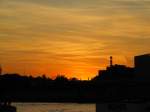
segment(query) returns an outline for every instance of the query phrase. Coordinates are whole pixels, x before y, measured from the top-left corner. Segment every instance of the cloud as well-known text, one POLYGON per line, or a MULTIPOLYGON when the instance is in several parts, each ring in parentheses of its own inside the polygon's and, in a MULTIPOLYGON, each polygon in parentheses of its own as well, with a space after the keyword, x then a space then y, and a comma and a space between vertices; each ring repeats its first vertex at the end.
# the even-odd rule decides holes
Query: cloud
MULTIPOLYGON (((30 67, 33 68, 37 72, 34 67, 35 65, 39 69, 44 67, 48 69, 47 65, 50 64, 53 66, 48 72, 46 69, 46 72, 54 73, 53 70, 57 70, 62 72, 67 71, 77 71, 73 74, 82 73, 88 71, 88 74, 95 73, 99 66, 103 68, 108 64, 108 58, 110 54, 118 58, 117 63, 125 63, 129 65, 132 65, 131 59, 133 55, 149 52, 150 34, 150 21, 149 23, 150 15, 150 8, 149 10, 150 2, 147 0, 109 0, 105 1, 99 0, 75 0, 77 1, 69 0, 63 0, 59 1, 53 0, 12 0, 1 0, 0 5, 0 58, 4 60, 0 63, 4 63, 6 64, 11 63, 15 64, 18 63, 30 63, 30 67), (126 54, 129 56, 125 59, 126 54), (96 69, 93 70, 94 66, 96 69), (90 71, 89 69, 93 69, 90 71)), ((41 70, 44 71, 45 69, 41 70)))

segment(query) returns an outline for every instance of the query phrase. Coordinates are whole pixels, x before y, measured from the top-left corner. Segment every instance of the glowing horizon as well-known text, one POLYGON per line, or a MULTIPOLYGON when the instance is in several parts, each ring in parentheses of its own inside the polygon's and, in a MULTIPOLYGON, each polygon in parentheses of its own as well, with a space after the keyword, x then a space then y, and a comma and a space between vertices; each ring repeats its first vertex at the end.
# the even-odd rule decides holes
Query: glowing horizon
POLYGON ((77 1, 69 0, 63 0, 59 1, 53 0, 12 0, 0 0, 0 65, 2 65, 4 73, 12 73, 29 74, 35 76, 43 74, 46 74, 50 77, 54 77, 58 74, 63 74, 69 77, 75 77, 83 79, 87 79, 92 77, 96 75, 99 69, 104 69, 109 63, 109 56, 114 56, 114 63, 119 64, 124 64, 128 66, 133 66, 133 56, 140 54, 150 53, 150 46, 149 48, 150 40, 150 1, 146 0, 109 0, 105 1, 93 0, 75 0, 77 1))

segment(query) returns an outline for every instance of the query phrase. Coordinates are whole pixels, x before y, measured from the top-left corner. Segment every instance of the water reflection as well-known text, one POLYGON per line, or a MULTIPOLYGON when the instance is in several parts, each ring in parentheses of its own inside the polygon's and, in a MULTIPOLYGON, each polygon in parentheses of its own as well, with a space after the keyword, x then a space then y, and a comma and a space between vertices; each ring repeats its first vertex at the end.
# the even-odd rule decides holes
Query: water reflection
POLYGON ((96 112, 96 108, 95 104, 85 104, 69 103, 13 103, 13 105, 17 107, 17 112, 96 112))

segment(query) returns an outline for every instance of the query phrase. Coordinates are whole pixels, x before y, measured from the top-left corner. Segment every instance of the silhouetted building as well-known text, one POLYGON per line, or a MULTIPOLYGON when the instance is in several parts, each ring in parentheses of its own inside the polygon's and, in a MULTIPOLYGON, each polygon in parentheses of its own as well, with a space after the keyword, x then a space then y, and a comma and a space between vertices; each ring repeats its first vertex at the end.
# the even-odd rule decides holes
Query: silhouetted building
POLYGON ((134 68, 128 67, 124 65, 116 65, 118 64, 113 65, 113 59, 111 55, 110 58, 110 66, 107 67, 106 70, 101 70, 99 71, 99 75, 100 79, 105 80, 129 80, 134 78, 134 68))
POLYGON ((105 70, 100 70, 99 73, 100 77, 105 80, 129 80, 134 78, 134 68, 128 67, 127 67, 124 65, 118 65, 116 64, 110 67, 106 67, 108 68, 105 70))
POLYGON ((135 70, 136 78, 140 79, 149 80, 150 80, 150 54, 145 54, 143 55, 135 56, 134 61, 135 66, 135 70))

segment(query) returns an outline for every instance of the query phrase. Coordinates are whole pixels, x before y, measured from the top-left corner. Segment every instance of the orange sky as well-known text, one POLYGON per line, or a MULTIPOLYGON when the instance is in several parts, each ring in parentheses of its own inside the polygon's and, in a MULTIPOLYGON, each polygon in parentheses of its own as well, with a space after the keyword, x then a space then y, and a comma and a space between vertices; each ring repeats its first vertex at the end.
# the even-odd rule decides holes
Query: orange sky
POLYGON ((0 3, 0 64, 2 65, 4 73, 11 73, 30 74, 37 76, 42 74, 46 74, 50 77, 54 77, 58 74, 64 74, 68 77, 75 77, 83 79, 87 79, 92 77, 96 75, 99 69, 104 69, 109 63, 109 57, 111 54, 114 58, 114 63, 125 64, 129 66, 133 66, 133 56, 140 54, 149 53, 150 49, 149 45, 150 43, 150 2, 141 0, 109 0, 105 1, 97 0, 63 0, 59 1, 55 0, 8 0, 1 0, 0 3))

